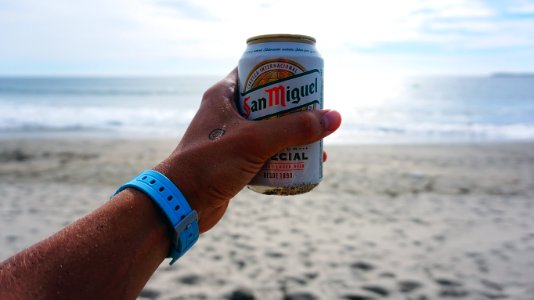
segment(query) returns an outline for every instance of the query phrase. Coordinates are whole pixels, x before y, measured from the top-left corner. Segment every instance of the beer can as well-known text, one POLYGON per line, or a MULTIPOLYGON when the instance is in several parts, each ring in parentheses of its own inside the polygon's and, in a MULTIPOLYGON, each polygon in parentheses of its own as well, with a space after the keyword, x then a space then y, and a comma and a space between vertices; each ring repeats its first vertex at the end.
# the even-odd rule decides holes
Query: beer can
MULTIPOLYGON (((262 120, 280 117, 290 113, 309 110, 322 109, 323 105, 323 61, 315 46, 315 39, 309 36, 290 34, 272 34, 252 37, 247 40, 247 47, 238 64, 239 88, 240 95, 237 106, 242 115, 249 120, 262 120)), ((322 178, 322 140, 311 144, 288 147, 270 158, 247 186, 251 189, 262 194, 293 195, 308 192, 318 185, 322 178)))

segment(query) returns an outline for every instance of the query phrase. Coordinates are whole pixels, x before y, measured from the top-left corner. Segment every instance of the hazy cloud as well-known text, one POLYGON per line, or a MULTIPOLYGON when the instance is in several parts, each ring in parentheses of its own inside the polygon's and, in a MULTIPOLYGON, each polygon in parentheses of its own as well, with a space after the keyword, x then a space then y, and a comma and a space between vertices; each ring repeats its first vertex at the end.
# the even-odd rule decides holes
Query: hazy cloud
MULTIPOLYGON (((489 54, 493 53, 495 69, 507 60, 511 70, 520 66, 534 68, 534 63, 524 63, 534 59, 525 49, 534 45, 534 4, 530 1, 501 1, 454 0, 440 1, 418 0, 392 1, 386 0, 364 1, 246 0, 187 0, 98 0, 86 1, 54 0, 43 1, 31 0, 2 0, 0 4, 0 73, 7 73, 19 70, 31 70, 55 72, 91 72, 96 69, 114 73, 152 73, 195 72, 222 73, 235 64, 245 46, 244 41, 249 36, 266 33, 287 32, 308 34, 317 38, 319 47, 324 57, 335 62, 343 58, 345 68, 371 68, 369 62, 387 61, 391 70, 406 69, 405 61, 411 61, 410 69, 425 71, 430 60, 437 66, 446 61, 450 63, 456 57, 465 64, 465 56, 484 54, 470 65, 474 72, 492 68, 492 60, 489 54), (417 57, 425 57, 424 63, 418 63, 417 57)), ((377 66, 373 69, 380 69, 385 66, 377 66)), ((470 66, 462 66, 462 71, 470 66)))
POLYGON ((526 14, 534 14, 534 2, 527 0, 518 0, 514 1, 511 1, 511 5, 509 6, 508 10, 513 13, 526 14))

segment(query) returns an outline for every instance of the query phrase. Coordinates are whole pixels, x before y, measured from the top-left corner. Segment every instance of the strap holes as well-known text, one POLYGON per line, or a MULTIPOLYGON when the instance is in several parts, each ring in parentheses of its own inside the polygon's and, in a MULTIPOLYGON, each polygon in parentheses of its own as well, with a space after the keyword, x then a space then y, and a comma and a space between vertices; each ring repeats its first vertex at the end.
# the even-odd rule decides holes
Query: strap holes
POLYGON ((148 177, 146 176, 144 176, 143 175, 142 180, 144 180, 148 177))
POLYGON ((153 184, 157 181, 153 179, 151 180, 150 181, 150 182, 148 183, 153 184))
POLYGON ((174 208, 175 212, 176 211, 181 207, 178 205, 176 205, 174 208))
POLYGON ((185 215, 182 215, 180 219, 183 220, 185 217, 185 215))
POLYGON ((170 194, 167 198, 168 201, 171 201, 173 198, 172 194, 171 196, 170 194))
POLYGON ((165 188, 164 187, 160 187, 159 190, 161 192, 165 190, 165 188))

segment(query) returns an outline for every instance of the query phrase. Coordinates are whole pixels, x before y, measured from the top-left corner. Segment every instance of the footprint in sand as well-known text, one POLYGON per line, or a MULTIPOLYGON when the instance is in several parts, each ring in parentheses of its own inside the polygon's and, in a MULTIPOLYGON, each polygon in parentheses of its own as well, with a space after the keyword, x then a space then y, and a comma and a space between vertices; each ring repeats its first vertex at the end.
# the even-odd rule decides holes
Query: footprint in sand
POLYGON ((499 284, 489 280, 483 279, 480 280, 480 281, 482 285, 486 287, 495 291, 499 291, 500 292, 504 290, 503 286, 499 284))
POLYGON ((435 279, 435 282, 441 286, 444 287, 458 287, 462 286, 462 283, 457 281, 451 280, 450 279, 438 278, 439 279, 435 279))
POLYGON ((182 276, 176 279, 176 282, 185 284, 190 285, 196 285, 200 283, 202 279, 203 278, 199 276, 194 274, 190 274, 188 275, 182 276))
POLYGON ((342 299, 347 300, 374 300, 375 298, 363 295, 357 294, 348 294, 343 296, 342 299))
POLYGON ((362 289, 373 293, 377 295, 382 297, 386 297, 390 294, 388 290, 385 288, 380 286, 374 285, 369 285, 367 286, 363 286, 362 289))
POLYGON ((361 262, 356 262, 351 264, 350 267, 353 269, 363 271, 370 271, 376 268, 371 264, 366 262, 360 261, 361 262))
POLYGON ((439 279, 435 279, 435 281, 441 288, 439 295, 442 297, 455 298, 460 298, 467 297, 470 293, 461 286, 464 285, 460 282, 448 279, 438 278, 439 279))
POLYGON ((320 298, 311 293, 305 292, 296 292, 294 293, 290 293, 285 295, 283 299, 286 300, 316 300, 320 298))
POLYGON ((309 273, 305 273, 304 276, 306 278, 309 280, 312 280, 318 277, 320 275, 316 272, 307 272, 309 273))
POLYGON ((403 280, 398 282, 399 290, 403 293, 410 293, 422 287, 423 284, 417 281, 411 280, 403 280))
POLYGON ((286 256, 282 253, 273 251, 270 251, 265 253, 266 256, 272 258, 281 258, 286 256))
POLYGON ((236 289, 226 296, 225 299, 230 300, 255 300, 256 298, 252 290, 247 288, 246 288, 241 287, 236 289))
POLYGON ((147 288, 143 289, 139 295, 140 298, 145 299, 157 299, 160 295, 161 294, 159 291, 152 289, 147 288))

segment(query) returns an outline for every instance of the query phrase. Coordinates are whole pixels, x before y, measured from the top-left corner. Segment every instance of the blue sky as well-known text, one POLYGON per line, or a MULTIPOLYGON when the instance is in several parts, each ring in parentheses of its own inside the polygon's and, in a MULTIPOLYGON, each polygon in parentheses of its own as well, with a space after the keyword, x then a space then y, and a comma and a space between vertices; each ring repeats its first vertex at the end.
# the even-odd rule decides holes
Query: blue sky
POLYGON ((294 0, 198 0, 194 1, 162 0, 99 0, 85 1, 63 0, 0 0, 0 74, 7 75, 163 75, 186 74, 224 74, 235 66, 245 46, 246 38, 259 34, 284 32, 308 34, 317 38, 319 50, 325 59, 327 71, 336 74, 485 74, 497 71, 534 72, 534 0, 433 0, 316 1, 294 0))

